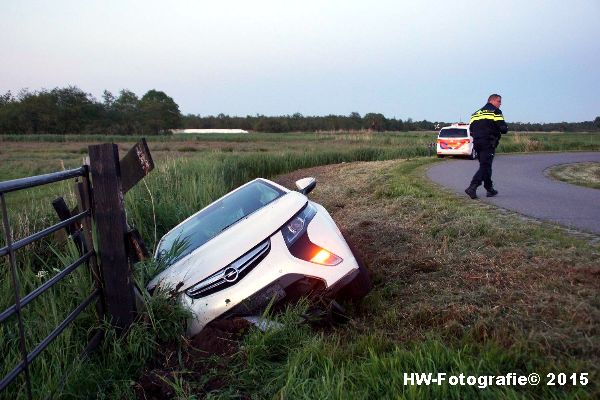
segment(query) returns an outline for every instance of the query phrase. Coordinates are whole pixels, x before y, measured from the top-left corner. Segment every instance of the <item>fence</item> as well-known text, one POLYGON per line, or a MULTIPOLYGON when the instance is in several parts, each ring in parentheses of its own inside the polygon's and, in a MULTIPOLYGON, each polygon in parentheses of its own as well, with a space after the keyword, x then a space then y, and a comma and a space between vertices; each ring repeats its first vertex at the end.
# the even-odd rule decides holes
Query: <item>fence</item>
MULTIPOLYGON (((3 225, 6 246, 0 248, 0 257, 8 256, 15 303, 0 314, 0 323, 4 323, 9 317, 16 316, 19 335, 19 348, 21 360, 0 382, 0 393, 22 373, 24 373, 27 397, 32 398, 29 366, 64 330, 85 309, 96 300, 96 310, 99 318, 107 318, 121 333, 133 322, 136 312, 134 287, 128 264, 147 255, 137 232, 128 226, 125 217, 124 194, 152 170, 154 165, 146 143, 142 138, 119 162, 118 148, 114 143, 89 146, 89 164, 75 169, 8 181, 0 183, 0 205, 2 209, 3 225), (87 264, 94 277, 95 288, 51 333, 30 351, 28 351, 22 311, 25 306, 54 286, 83 264, 87 264), (75 185, 77 200, 76 212, 71 212, 61 197, 52 203, 62 221, 22 239, 13 241, 5 194, 74 178, 78 180, 75 185), (63 229, 75 240, 80 252, 80 257, 27 295, 21 297, 16 251, 63 229), (94 248, 92 233, 95 228, 98 248, 94 248)), ((98 331, 83 350, 82 355, 87 354, 99 344, 103 336, 102 331, 98 331)))

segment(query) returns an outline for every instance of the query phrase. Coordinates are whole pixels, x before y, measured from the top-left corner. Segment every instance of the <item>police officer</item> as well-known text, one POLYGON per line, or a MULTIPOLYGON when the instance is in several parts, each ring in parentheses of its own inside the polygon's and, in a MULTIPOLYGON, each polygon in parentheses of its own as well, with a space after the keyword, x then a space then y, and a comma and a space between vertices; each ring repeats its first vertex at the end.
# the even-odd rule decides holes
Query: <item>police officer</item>
POLYGON ((474 147, 478 155, 479 163, 479 168, 473 177, 469 187, 464 191, 473 199, 477 198, 476 191, 482 182, 487 192, 487 197, 492 197, 497 195, 498 191, 494 189, 491 178, 492 174, 492 164, 495 154, 495 150, 500 140, 501 134, 506 134, 508 129, 501 111, 499 108, 501 104, 501 96, 497 94, 493 94, 489 96, 487 104, 473 114, 470 121, 470 133, 474 140, 474 147))

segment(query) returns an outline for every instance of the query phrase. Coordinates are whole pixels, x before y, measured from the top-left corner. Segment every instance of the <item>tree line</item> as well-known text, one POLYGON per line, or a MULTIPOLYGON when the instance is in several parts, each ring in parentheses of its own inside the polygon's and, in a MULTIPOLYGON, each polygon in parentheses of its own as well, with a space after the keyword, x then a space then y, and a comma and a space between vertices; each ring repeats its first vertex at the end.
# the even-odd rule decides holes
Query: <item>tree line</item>
MULTIPOLYGON (((386 118, 382 113, 368 113, 363 116, 356 112, 345 115, 305 116, 299 113, 281 116, 249 115, 244 117, 221 114, 216 116, 182 115, 176 102, 164 92, 153 89, 148 91, 140 98, 130 90, 123 89, 117 95, 105 90, 100 101, 75 86, 36 91, 21 90, 16 96, 9 91, 0 96, 0 134, 98 134, 147 135, 168 133, 169 129, 184 128, 211 129, 230 129, 237 128, 254 131, 279 133, 298 131, 308 132, 365 130, 376 131, 407 131, 434 130, 450 124, 445 122, 415 121, 411 119, 386 118)), ((509 129, 519 131, 555 131, 568 132, 600 130, 600 117, 596 117, 594 121, 549 123, 509 123, 509 129)))
POLYGON ((434 130, 437 123, 425 120, 421 121, 414 121, 410 118, 405 121, 394 118, 387 118, 381 113, 368 113, 363 116, 356 112, 352 112, 348 115, 304 116, 299 113, 281 116, 268 116, 260 115, 241 117, 222 114, 215 116, 186 115, 183 119, 183 128, 215 129, 239 128, 252 131, 281 133, 286 132, 346 131, 366 130, 379 131, 434 130))
POLYGON ((575 122, 542 123, 529 123, 513 122, 515 123, 508 122, 509 129, 513 131, 538 132, 587 132, 600 131, 600 116, 591 121, 575 122))
POLYGON ((151 89, 140 98, 130 90, 122 89, 117 96, 108 91, 104 91, 101 101, 96 100, 93 96, 74 86, 32 92, 22 89, 15 97, 10 91, 0 96, 0 133, 5 134, 123 134, 127 135, 138 134, 149 135, 162 133, 167 129, 182 126, 182 117, 178 106, 173 99, 163 92, 151 89))

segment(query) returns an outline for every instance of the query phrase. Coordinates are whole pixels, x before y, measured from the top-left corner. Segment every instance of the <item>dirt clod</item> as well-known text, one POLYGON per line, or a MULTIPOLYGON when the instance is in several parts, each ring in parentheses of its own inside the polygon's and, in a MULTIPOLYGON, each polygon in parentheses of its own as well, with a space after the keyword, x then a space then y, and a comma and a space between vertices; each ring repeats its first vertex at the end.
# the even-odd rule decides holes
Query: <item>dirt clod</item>
POLYGON ((202 398, 204 394, 224 386, 227 381, 222 377, 225 373, 229 363, 239 350, 240 340, 250 327, 250 323, 243 319, 230 319, 211 322, 197 335, 189 339, 183 339, 179 347, 175 344, 164 344, 155 360, 142 374, 134 386, 136 397, 141 400, 156 400, 171 399, 175 397, 176 392, 173 386, 176 382, 181 370, 186 371, 186 382, 205 382, 200 387, 187 389, 202 398), (207 381, 206 376, 210 376, 207 381))
POLYGON ((247 321, 243 319, 233 319, 227 320, 215 321, 208 325, 198 334, 192 338, 189 344, 192 356, 196 356, 200 359, 213 356, 230 357, 235 354, 239 347, 238 339, 248 330, 251 324, 247 321))

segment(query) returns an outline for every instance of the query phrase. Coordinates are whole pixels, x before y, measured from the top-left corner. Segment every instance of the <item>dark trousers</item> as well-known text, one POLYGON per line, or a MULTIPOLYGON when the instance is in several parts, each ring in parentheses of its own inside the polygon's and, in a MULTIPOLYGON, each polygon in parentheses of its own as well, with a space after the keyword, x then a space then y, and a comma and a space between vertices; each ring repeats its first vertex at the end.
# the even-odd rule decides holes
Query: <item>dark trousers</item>
POLYGON ((473 177, 470 186, 479 187, 483 181, 484 189, 488 190, 493 188, 493 183, 491 179, 492 173, 492 165, 495 154, 495 146, 488 143, 479 143, 475 142, 474 147, 478 154, 479 168, 473 177))

